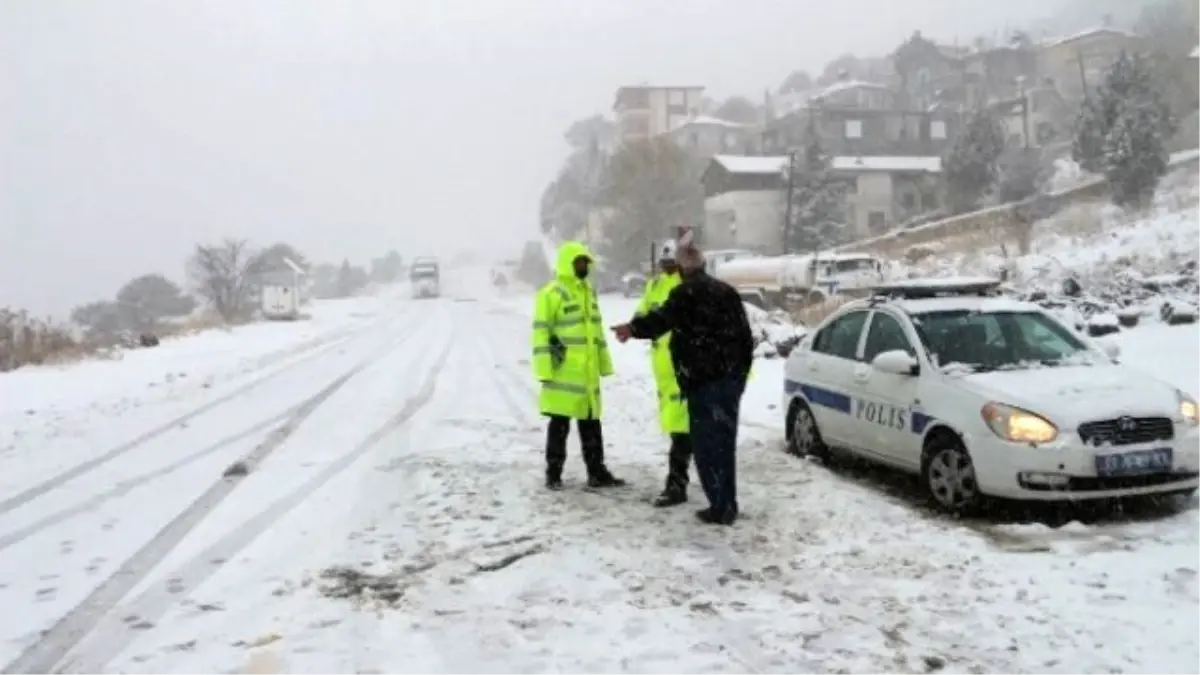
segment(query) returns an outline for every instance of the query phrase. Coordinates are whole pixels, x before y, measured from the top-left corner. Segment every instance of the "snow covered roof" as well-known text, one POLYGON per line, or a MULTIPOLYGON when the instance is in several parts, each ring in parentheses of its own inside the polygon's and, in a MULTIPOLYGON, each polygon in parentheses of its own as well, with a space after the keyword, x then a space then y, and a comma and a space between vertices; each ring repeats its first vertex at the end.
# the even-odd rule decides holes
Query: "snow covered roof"
POLYGON ((745 175, 754 174, 768 175, 781 173, 789 162, 789 158, 785 156, 752 156, 730 155, 715 155, 712 160, 719 164, 727 171, 732 174, 741 174, 745 175))
POLYGON ((297 274, 302 275, 306 274, 305 270, 292 260, 285 256, 282 259, 284 263, 288 266, 293 273, 297 274))
POLYGON ((1136 37, 1136 35, 1127 31, 1105 26, 1101 26, 1088 29, 1075 34, 1053 40, 1045 44, 1043 48, 1051 48, 1089 37, 1106 34, 1114 36, 1129 37, 1136 37))
POLYGON ((840 171, 872 171, 895 172, 920 172, 939 173, 941 169, 941 158, 936 156, 867 156, 863 157, 837 156, 832 159, 832 169, 840 171))
POLYGON ((840 92, 849 90, 866 88, 880 90, 888 90, 888 87, 884 85, 860 80, 847 80, 837 82, 827 87, 816 95, 812 96, 812 100, 819 100, 840 92))
MULTIPOLYGON (((941 157, 908 156, 836 156, 831 159, 831 168, 837 171, 857 172, 868 171, 895 172, 918 172, 939 173, 941 169, 941 157)), ((716 155, 712 158, 730 173, 746 175, 756 174, 767 175, 781 173, 789 163, 788 156, 760 156, 716 155)))
POLYGON ((672 130, 676 130, 695 125, 719 126, 723 127, 740 129, 745 128, 750 125, 738 123, 707 115, 698 115, 688 118, 677 124, 672 130))

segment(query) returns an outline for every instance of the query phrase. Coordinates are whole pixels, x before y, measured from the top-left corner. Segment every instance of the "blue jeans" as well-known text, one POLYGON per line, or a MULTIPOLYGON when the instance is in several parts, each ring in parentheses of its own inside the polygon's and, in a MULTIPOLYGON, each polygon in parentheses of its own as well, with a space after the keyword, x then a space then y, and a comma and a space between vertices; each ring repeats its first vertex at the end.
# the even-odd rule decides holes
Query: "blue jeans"
POLYGON ((740 403, 746 384, 746 378, 740 375, 733 375, 697 386, 687 392, 687 400, 694 462, 700 483, 714 513, 719 516, 736 516, 738 509, 736 483, 736 449, 740 403))

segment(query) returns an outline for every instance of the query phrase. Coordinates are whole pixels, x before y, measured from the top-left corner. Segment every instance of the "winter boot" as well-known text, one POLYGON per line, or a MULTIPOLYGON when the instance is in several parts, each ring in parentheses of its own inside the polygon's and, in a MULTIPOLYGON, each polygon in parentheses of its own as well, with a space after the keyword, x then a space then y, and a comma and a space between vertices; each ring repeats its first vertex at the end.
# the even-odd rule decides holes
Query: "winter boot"
POLYGON ((547 475, 545 481, 545 486, 548 490, 555 491, 561 491, 564 487, 564 485, 561 477, 552 475, 547 475))
POLYGON ((653 502, 654 507, 664 508, 682 504, 687 502, 687 497, 686 490, 675 486, 668 486, 653 502))
POLYGON ((587 484, 589 488, 598 489, 623 487, 627 484, 625 480, 618 478, 613 475, 605 467, 597 470, 588 477, 587 484))

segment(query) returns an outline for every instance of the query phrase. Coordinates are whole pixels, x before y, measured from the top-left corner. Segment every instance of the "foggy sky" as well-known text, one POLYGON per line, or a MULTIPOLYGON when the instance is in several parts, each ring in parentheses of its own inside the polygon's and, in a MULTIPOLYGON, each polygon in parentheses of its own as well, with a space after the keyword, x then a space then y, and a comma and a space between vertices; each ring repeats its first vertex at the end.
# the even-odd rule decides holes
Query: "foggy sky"
POLYGON ((263 245, 286 240, 319 261, 364 263, 394 247, 404 256, 447 253, 465 248, 511 256, 536 228, 539 195, 567 151, 561 134, 572 120, 609 110, 615 88, 626 83, 704 84, 714 98, 743 93, 757 100, 796 67, 815 73, 839 54, 877 55, 889 52, 916 29, 940 40, 960 42, 1047 14, 1057 0, 79 0, 3 0, 0 4, 0 304, 63 315, 79 303, 111 296, 125 279, 155 271, 182 282, 184 261, 194 243, 235 235, 263 245))

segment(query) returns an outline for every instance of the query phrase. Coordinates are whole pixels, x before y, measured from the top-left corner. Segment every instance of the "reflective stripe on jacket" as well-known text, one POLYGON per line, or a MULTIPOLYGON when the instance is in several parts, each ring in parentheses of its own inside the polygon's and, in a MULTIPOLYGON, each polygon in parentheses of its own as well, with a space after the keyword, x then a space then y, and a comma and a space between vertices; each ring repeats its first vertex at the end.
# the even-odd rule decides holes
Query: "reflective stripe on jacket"
MULTIPOLYGON (((670 348, 671 333, 666 333, 651 343, 651 363, 658 395, 660 425, 666 434, 689 433, 689 422, 686 402, 682 398, 675 374, 670 348)), ((656 309, 664 303, 672 290, 682 281, 678 273, 670 274, 660 273, 650 280, 635 314, 641 315, 656 309)))
POLYGON ((556 278, 542 287, 537 294, 532 335, 532 363, 535 377, 541 382, 539 405, 542 414, 564 416, 576 419, 599 419, 602 413, 600 379, 613 373, 611 356, 607 347, 605 331, 595 291, 589 283, 576 277, 574 271, 574 260, 581 256, 592 259, 590 252, 581 242, 565 242, 559 249, 555 268, 556 278))

